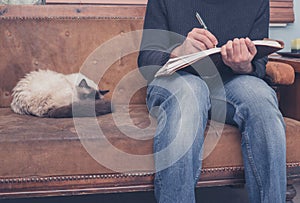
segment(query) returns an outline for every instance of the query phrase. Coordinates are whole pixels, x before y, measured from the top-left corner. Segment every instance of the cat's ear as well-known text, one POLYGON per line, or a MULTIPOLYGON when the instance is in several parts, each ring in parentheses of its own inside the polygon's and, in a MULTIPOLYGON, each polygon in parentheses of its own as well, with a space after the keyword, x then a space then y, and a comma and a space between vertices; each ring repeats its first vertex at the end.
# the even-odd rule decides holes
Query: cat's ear
POLYGON ((90 88, 87 83, 85 79, 82 79, 78 86, 81 88, 90 88))
POLYGON ((104 95, 108 93, 110 91, 108 90, 99 90, 100 95, 104 95))

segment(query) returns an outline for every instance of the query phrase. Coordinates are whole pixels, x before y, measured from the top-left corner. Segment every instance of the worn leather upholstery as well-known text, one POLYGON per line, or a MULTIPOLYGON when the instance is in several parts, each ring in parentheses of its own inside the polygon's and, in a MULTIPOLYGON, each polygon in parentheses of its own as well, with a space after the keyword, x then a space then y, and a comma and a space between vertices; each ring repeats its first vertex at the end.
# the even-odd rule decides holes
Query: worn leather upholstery
MULTIPOLYGON (((141 36, 139 31, 128 39, 126 33, 142 29, 144 8, 136 8, 134 13, 131 9, 126 8, 116 11, 115 16, 109 8, 102 7, 98 13, 96 7, 81 7, 73 10, 68 7, 64 10, 42 7, 36 8, 34 14, 21 15, 32 8, 16 7, 11 7, 7 10, 2 10, 8 7, 1 7, 3 15, 0 20, 0 119, 0 198, 7 197, 19 197, 121 192, 153 190, 153 171, 129 171, 125 173, 117 173, 98 163, 85 149, 79 139, 73 119, 56 119, 40 118, 14 114, 9 107, 11 99, 11 91, 21 77, 32 70, 41 69, 50 69, 66 74, 81 71, 97 82, 102 89, 109 89, 110 93, 106 95, 106 99, 112 99, 115 106, 115 113, 96 118, 106 137, 116 148, 131 154, 152 154, 152 130, 145 134, 149 139, 142 141, 129 138, 120 131, 119 125, 133 133, 137 132, 135 127, 146 128, 151 123, 145 104, 145 91, 146 83, 137 70, 136 58, 141 36), (117 37, 121 39, 112 49, 100 47, 117 37), (94 52, 99 48, 108 52, 94 52), (116 125, 116 117, 120 121, 116 125)), ((244 182, 240 143, 241 135, 235 127, 226 125, 222 131, 222 125, 217 123, 210 123, 206 136, 213 136, 221 138, 213 150, 204 160, 202 174, 198 186, 214 186, 239 184, 244 182)), ((289 180, 299 177, 300 171, 300 122, 286 118, 287 146, 287 168, 289 180)), ((289 65, 273 63, 268 66, 268 74, 274 83, 288 84, 292 83, 294 75, 289 65)), ((149 160, 143 163, 146 168, 153 168, 153 161, 149 160)), ((109 152, 102 156, 110 157, 109 152)), ((93 140, 93 136, 86 138, 93 140)), ((103 144, 103 148, 108 146, 103 144)))

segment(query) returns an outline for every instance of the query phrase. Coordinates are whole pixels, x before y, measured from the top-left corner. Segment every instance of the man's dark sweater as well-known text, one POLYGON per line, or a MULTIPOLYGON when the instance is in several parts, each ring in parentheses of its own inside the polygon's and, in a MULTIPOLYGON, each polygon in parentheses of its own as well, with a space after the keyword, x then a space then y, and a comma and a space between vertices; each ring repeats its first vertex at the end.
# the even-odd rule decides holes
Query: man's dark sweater
MULTIPOLYGON (((209 31, 215 35, 219 43, 219 47, 227 43, 227 41, 236 38, 243 38, 248 37, 252 40, 261 39, 268 37, 269 13, 269 0, 148 0, 147 10, 145 18, 144 29, 154 29, 170 31, 185 37, 175 39, 165 32, 161 32, 157 33, 144 31, 138 63, 142 73, 147 80, 151 81, 156 71, 167 62, 170 56, 170 52, 177 46, 182 43, 184 39, 192 29, 201 27, 195 16, 196 11, 199 13, 207 26, 209 31)), ((261 78, 265 76, 265 66, 267 62, 267 57, 256 60, 252 62, 254 69, 253 75, 261 78)), ((229 67, 225 66, 218 69, 224 81, 235 75, 229 67)))

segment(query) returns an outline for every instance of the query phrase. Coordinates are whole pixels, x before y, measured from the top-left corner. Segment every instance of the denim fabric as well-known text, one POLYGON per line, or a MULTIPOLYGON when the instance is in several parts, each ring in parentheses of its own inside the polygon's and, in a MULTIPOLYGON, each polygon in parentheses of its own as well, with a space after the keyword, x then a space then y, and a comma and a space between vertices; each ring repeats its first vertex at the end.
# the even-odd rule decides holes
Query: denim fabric
MULTIPOLYGON (((227 107, 226 123, 238 126, 242 135, 242 140, 241 144, 245 170, 245 176, 250 202, 255 203, 285 203, 286 181, 286 170, 285 125, 281 114, 278 108, 276 93, 262 80, 253 76, 243 75, 237 76, 225 84, 226 100, 221 96, 225 89, 219 88, 208 88, 207 83, 199 77, 183 72, 171 76, 154 79, 147 89, 147 104, 151 115, 157 118, 157 128, 154 140, 154 154, 156 173, 154 182, 155 186, 155 196, 158 203, 195 203, 195 187, 200 175, 202 160, 202 147, 204 140, 204 133, 208 117, 209 110, 220 112, 224 111, 224 106, 227 107)), ((229 153, 223 156, 231 156, 229 153)))

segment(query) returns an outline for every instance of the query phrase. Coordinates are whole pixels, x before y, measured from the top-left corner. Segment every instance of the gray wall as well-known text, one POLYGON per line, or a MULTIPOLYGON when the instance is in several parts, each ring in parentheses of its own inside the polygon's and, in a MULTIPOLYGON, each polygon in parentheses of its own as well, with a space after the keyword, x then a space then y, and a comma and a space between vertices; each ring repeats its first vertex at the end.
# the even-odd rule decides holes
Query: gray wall
POLYGON ((282 51, 290 51, 291 49, 291 41, 296 38, 300 38, 300 0, 294 0, 294 6, 295 18, 295 22, 287 25, 286 27, 279 27, 281 28, 275 27, 271 27, 270 30, 270 38, 283 40, 285 44, 285 49, 282 51))

